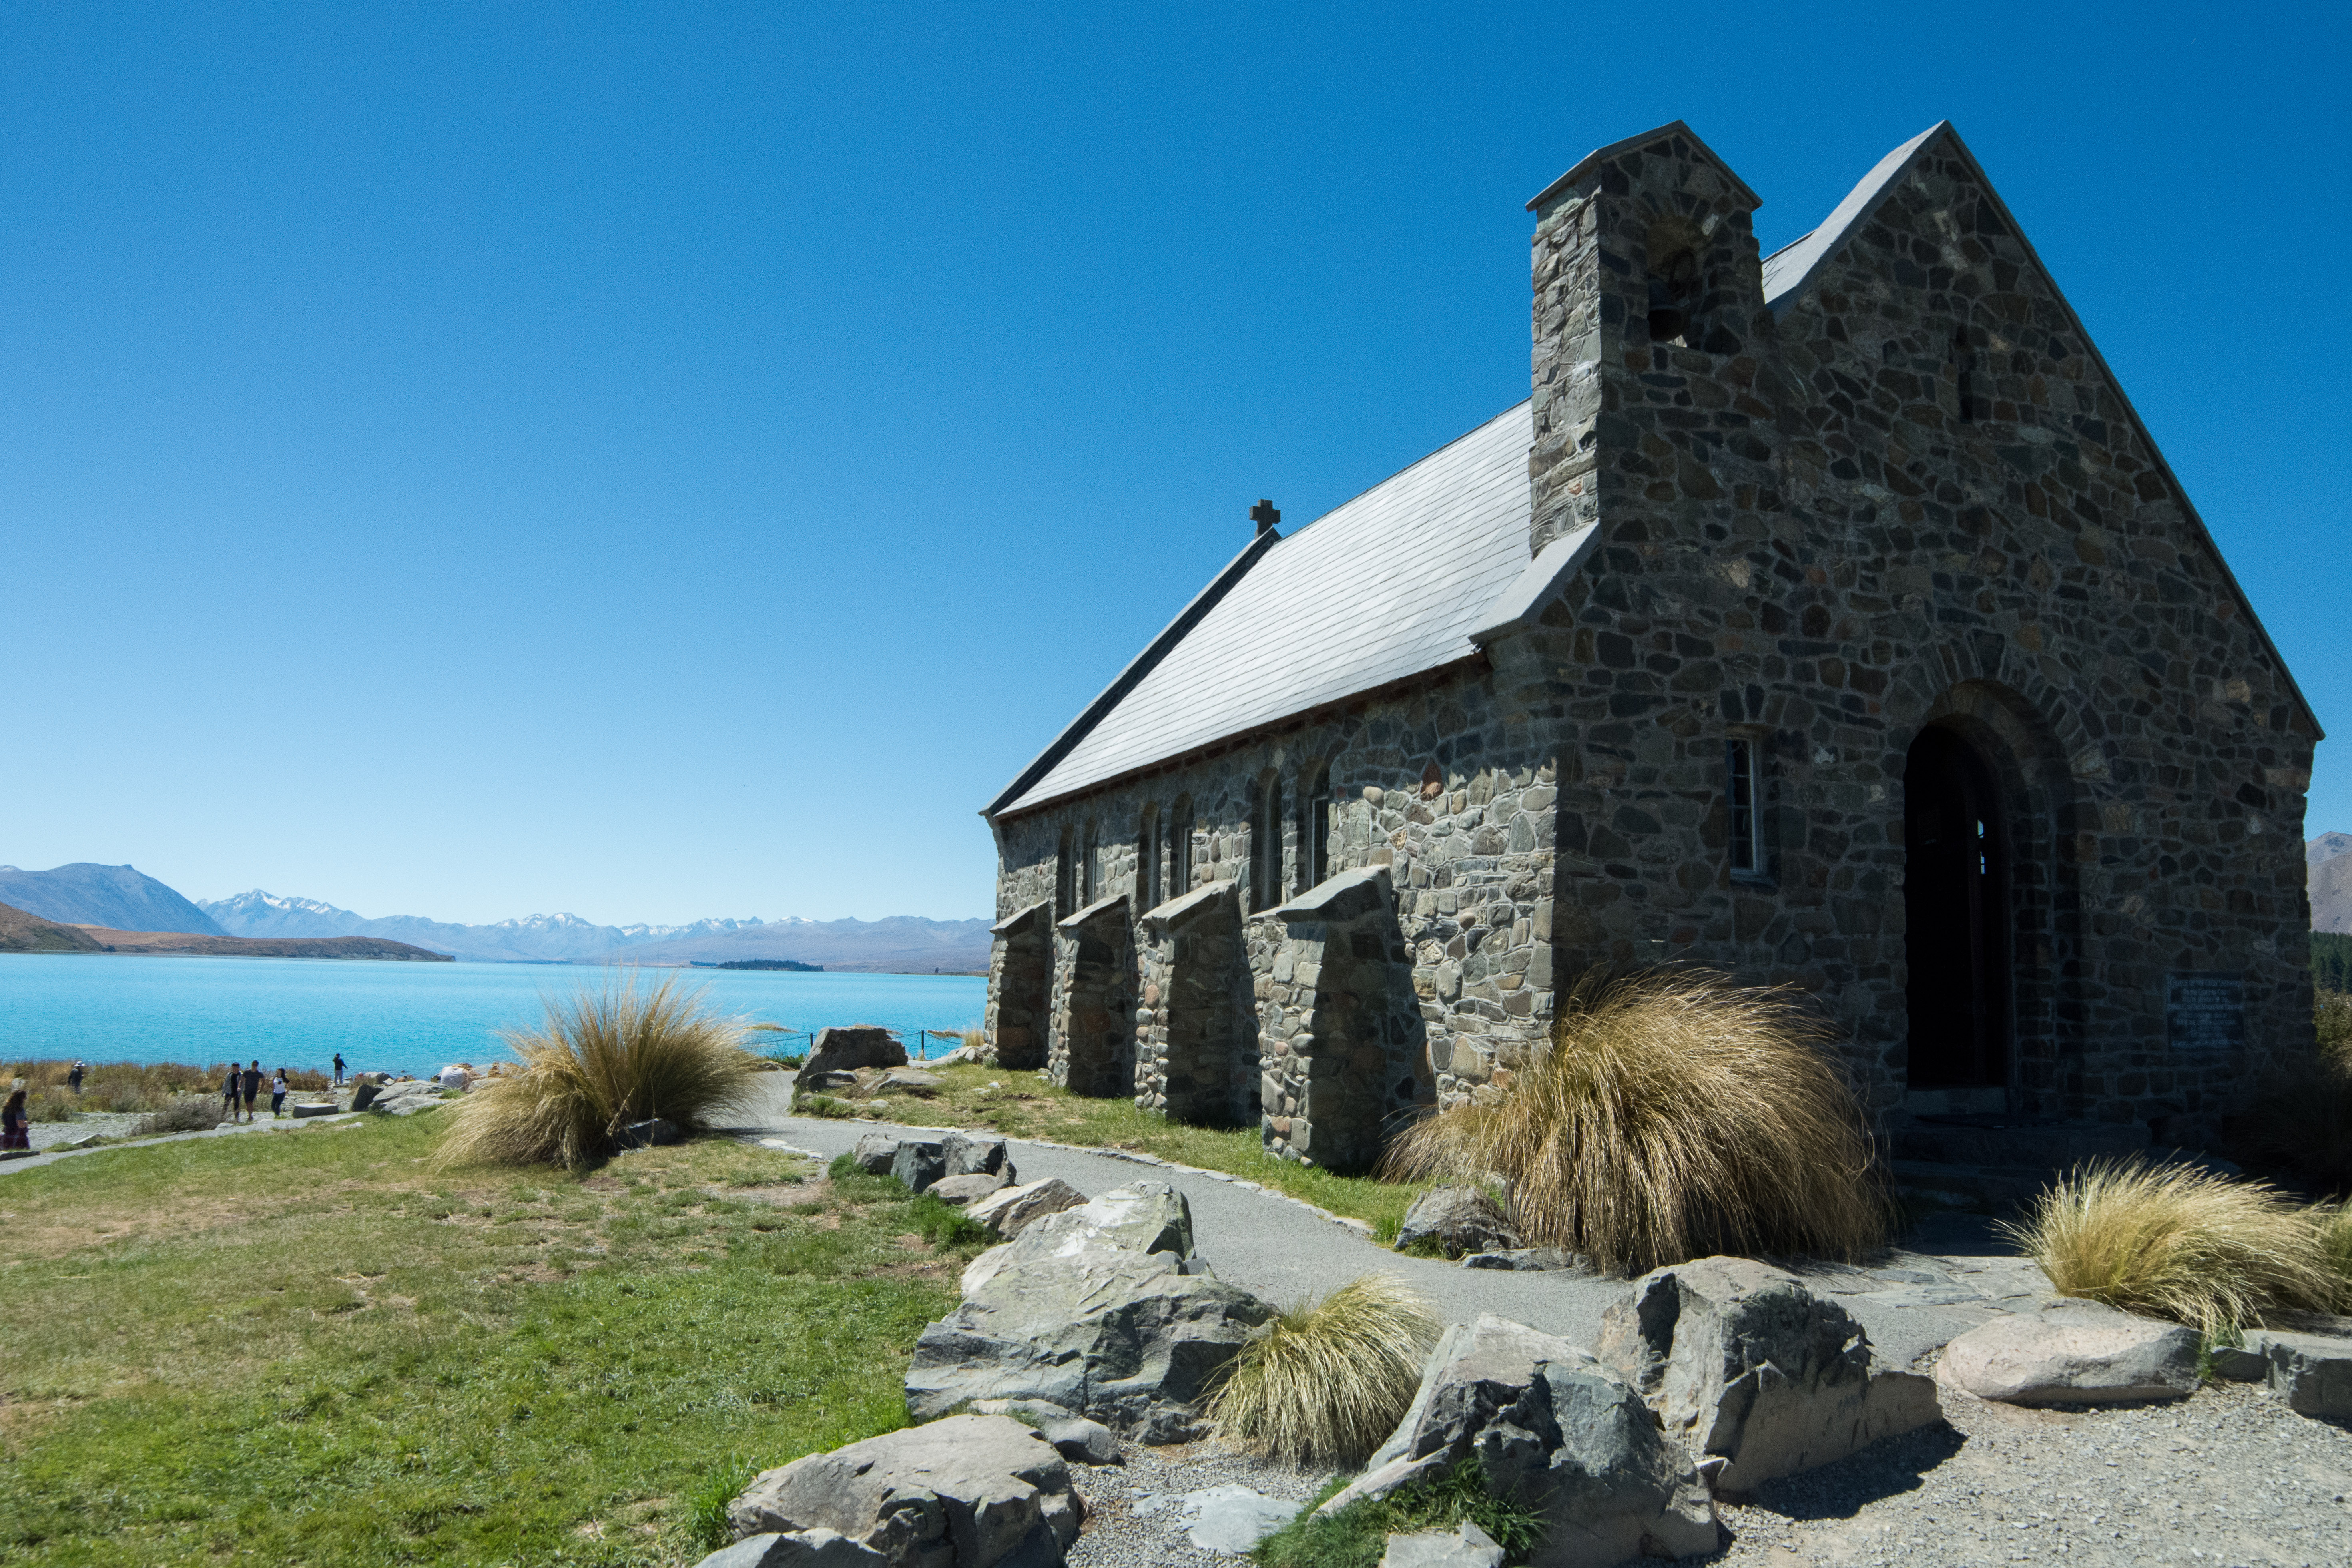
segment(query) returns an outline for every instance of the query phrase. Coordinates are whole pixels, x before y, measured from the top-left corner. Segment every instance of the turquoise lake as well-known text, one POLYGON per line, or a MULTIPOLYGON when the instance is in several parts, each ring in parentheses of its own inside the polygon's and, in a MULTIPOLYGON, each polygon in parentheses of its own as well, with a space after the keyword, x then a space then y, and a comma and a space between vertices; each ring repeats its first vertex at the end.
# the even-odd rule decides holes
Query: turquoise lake
MULTIPOLYGON (((508 1057, 497 1031, 534 1026, 543 1016, 542 998, 604 982, 607 972, 586 966, 397 963, 252 958, 0 954, 0 1060, 51 1058, 213 1064, 259 1058, 268 1068, 327 1068, 339 1050, 352 1069, 428 1074, 453 1061, 488 1062, 508 1057)), ((798 1031, 865 1022, 898 1030, 915 1055, 918 1030, 950 1030, 977 1026, 984 1012, 986 982, 982 977, 648 969, 641 984, 674 973, 721 1011, 798 1031)), ((925 1053, 937 1056, 957 1042, 934 1038, 925 1053)))

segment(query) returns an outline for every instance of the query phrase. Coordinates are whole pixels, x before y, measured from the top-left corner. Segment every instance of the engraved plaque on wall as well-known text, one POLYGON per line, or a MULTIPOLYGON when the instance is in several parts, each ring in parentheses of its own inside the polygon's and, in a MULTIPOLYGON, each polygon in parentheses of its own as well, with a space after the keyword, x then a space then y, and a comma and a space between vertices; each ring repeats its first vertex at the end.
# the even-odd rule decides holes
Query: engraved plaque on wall
POLYGON ((2245 1042, 2244 979, 2236 973, 2173 971, 2167 973, 2167 1027, 2171 1048, 2182 1051, 2218 1051, 2242 1048, 2245 1042))

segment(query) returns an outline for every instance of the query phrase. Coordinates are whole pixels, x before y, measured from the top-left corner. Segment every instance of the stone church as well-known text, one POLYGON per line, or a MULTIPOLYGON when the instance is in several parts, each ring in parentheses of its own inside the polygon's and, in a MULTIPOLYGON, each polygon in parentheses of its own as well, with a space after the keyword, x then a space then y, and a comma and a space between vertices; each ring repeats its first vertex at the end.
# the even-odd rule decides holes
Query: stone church
POLYGON ((1287 536, 1265 501, 1246 546, 984 810, 1000 854, 986 1031, 998 1062, 1203 1123, 1256 1126, 1283 1156, 1360 1169, 1421 1109, 1494 1096, 1548 1036, 1557 994, 1592 966, 1696 965, 1802 988, 1842 1031, 1850 1068, 1881 1131, 1944 1121, 2105 1130, 2124 1143, 2204 1143, 2268 1057, 2312 1038, 2303 819, 2317 723, 2211 537, 2034 248, 1948 123, 1893 150, 1809 235, 1763 257, 1750 226, 1760 198, 1680 121, 1593 152, 1533 199, 1531 396, 1287 536))

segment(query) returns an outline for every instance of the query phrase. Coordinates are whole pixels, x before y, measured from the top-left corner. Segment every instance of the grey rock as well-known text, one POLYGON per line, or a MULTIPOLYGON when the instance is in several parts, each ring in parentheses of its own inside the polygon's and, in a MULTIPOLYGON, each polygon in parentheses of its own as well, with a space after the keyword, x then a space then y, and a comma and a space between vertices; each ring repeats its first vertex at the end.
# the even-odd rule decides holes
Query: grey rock
POLYGON ((1673 1556, 1714 1551, 1719 1541, 1712 1500, 1694 1462, 1670 1441, 1639 1391, 1579 1347, 1526 1326, 1486 1313, 1471 1325, 1450 1327, 1432 1355, 1408 1413, 1358 1480, 1321 1505, 1328 1514, 1476 1458, 1494 1493, 1517 1497, 1543 1511, 1547 1528, 1538 1563, 1599 1568, 1646 1552, 1673 1556))
POLYGON ((101 1138, 100 1133, 92 1131, 49 1145, 50 1149, 64 1151, 80 1150, 96 1146, 101 1138))
POLYGON ((2252 1383, 2266 1382, 2270 1375, 2271 1365, 2262 1333, 2256 1331, 2246 1336, 2247 1343, 2240 1348, 2215 1344, 2209 1353, 2215 1376, 2227 1381, 2252 1383))
POLYGON ((879 1133, 867 1133, 861 1136, 854 1146, 850 1157, 857 1169, 867 1174, 878 1175, 888 1173, 897 1156, 899 1141, 894 1136, 879 1133))
POLYGON ((439 1105, 442 1101, 434 1085, 426 1079, 397 1082, 383 1088, 366 1107, 371 1112, 404 1117, 439 1105))
POLYGON ((1037 1429, 1066 1460, 1098 1466, 1122 1463, 1123 1458, 1117 1435, 1102 1424, 1081 1416, 1065 1415, 1056 1418, 1039 1418, 1037 1429))
POLYGON ((969 1413, 985 1415, 1003 1415, 1027 1418, 1031 1422, 1041 1424, 1048 1420, 1072 1418, 1076 1413, 1051 1402, 1038 1399, 988 1399, 972 1402, 968 1407, 969 1413))
POLYGON ((1379 1568, 1501 1568, 1503 1549, 1475 1523, 1465 1520, 1454 1531, 1392 1533, 1388 1536, 1379 1568))
POLYGON ((1297 1515, 1299 1504, 1273 1499, 1234 1483, 1185 1494, 1180 1505, 1188 1526, 1186 1537, 1196 1547, 1227 1555, 1243 1555, 1297 1515))
POLYGON ((1487 1193, 1473 1186, 1441 1186, 1425 1193, 1411 1205, 1401 1226, 1395 1245, 1398 1250, 1406 1250, 1422 1242, 1434 1242, 1446 1257, 1522 1247, 1522 1239, 1487 1193))
POLYGON ((963 1206, 992 1195, 1005 1186, 1005 1177, 1000 1173, 977 1173, 945 1176, 931 1184, 927 1190, 941 1201, 955 1206, 963 1206))
POLYGON ((941 1141, 946 1160, 946 1173, 950 1175, 982 1173, 1003 1173, 1009 1184, 1017 1183, 1005 1139, 999 1137, 974 1136, 961 1131, 950 1131, 941 1141))
POLYGON ((825 1074, 866 1068, 896 1068, 907 1067, 908 1059, 903 1045, 886 1029, 867 1026, 820 1028, 801 1072, 800 1084, 825 1074))
POLYGON ((769 1531, 835 1531, 878 1552, 890 1568, 990 1568, 1002 1562, 1050 1568, 1077 1534, 1084 1505, 1071 1489, 1066 1462, 1031 1428, 1004 1415, 957 1415, 814 1455, 761 1474, 729 1506, 730 1525, 740 1538, 769 1531))
POLYGON ((1168 1184, 1144 1181, 1034 1222, 1014 1240, 981 1255, 964 1271, 961 1306, 921 1333, 905 1382, 909 1411, 919 1421, 982 1399, 1044 1399, 1098 1421, 1123 1435, 1155 1445, 1205 1436, 1201 1405, 1216 1374, 1273 1309, 1244 1291, 1182 1268, 1191 1239, 1190 1209, 1168 1184))
POLYGON ((1460 1263, 1465 1268, 1525 1271, 1571 1271, 1583 1275, 1591 1275, 1596 1272, 1585 1258, 1559 1247, 1538 1247, 1472 1253, 1461 1258, 1460 1263))
POLYGON ((686 1142, 685 1132, 678 1125, 666 1119, 655 1118, 631 1123, 624 1128, 617 1141, 622 1148, 633 1148, 676 1145, 686 1142))
POLYGON ((341 1108, 332 1102, 311 1103, 297 1102, 288 1108, 295 1118, 299 1119, 327 1116, 339 1113, 341 1108))
POLYGON ((1043 1181, 1003 1189, 973 1205, 969 1212, 973 1219, 1009 1241, 1033 1223, 1045 1216, 1085 1205, 1084 1195, 1056 1177, 1043 1181))
POLYGON ((1868 1337, 1843 1306, 1814 1295, 1797 1277, 1750 1259, 1717 1257, 1656 1270, 1635 1280, 1630 1296, 1605 1310, 1599 1356, 1655 1405, 1666 1428, 1704 1457, 1724 1461, 1715 1479, 1717 1489, 1745 1492, 1769 1479, 1833 1462, 1879 1440, 1941 1420, 1932 1379, 1907 1372, 1874 1370, 1868 1337))
POLYGON ((923 1192, 947 1173, 943 1143, 937 1140, 902 1140, 898 1144, 889 1173, 915 1194, 923 1192))
POLYGON ((935 1097, 944 1082, 937 1075, 913 1068, 887 1072, 879 1081, 876 1089, 877 1093, 898 1092, 927 1099, 935 1097))
POLYGON ((884 1568, 888 1560, 871 1547, 827 1529, 814 1529, 788 1533, 764 1532, 748 1537, 703 1558, 695 1568, 884 1568))
POLYGON ((2269 1367, 2269 1386, 2294 1410, 2305 1416, 2352 1419, 2352 1337, 2272 1330, 2261 1334, 2269 1367))
POLYGON ((362 1082, 354 1089, 351 1110, 355 1111, 369 1110, 382 1094, 382 1087, 373 1082, 362 1082))
POLYGON ((2199 1335, 2184 1326, 2136 1316, 2091 1302, 2069 1300, 2039 1311, 2000 1316, 1957 1337, 1946 1348, 1937 1367, 1937 1380, 1979 1397, 2020 1405, 2133 1403, 2184 1397, 2197 1389, 2199 1335))
POLYGON ((861 1081, 857 1073, 850 1070, 830 1070, 811 1074, 804 1068, 794 1079, 795 1093, 848 1094, 860 1090, 861 1081))

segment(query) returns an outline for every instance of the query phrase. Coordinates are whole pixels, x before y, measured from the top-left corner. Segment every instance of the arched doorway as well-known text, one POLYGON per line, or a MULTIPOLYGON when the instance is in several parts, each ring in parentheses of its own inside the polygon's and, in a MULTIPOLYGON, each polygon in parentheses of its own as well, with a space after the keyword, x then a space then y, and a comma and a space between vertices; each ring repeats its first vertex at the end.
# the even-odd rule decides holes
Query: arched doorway
POLYGON ((2008 1084, 2011 1069, 2011 997, 2009 957, 2012 942, 2007 833, 1995 773, 1965 738, 1947 728, 1924 729, 1910 748, 1904 774, 1909 1086, 1915 1089, 1997 1087, 2008 1084))

